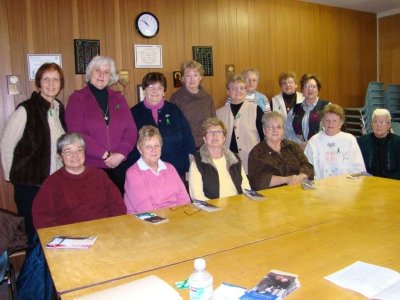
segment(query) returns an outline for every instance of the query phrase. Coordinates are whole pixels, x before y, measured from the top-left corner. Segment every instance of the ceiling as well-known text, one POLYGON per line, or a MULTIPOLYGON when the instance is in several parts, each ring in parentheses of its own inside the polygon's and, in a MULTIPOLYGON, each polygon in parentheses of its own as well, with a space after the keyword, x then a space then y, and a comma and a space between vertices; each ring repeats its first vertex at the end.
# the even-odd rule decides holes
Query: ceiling
POLYGON ((301 0, 307 2, 317 3, 319 4, 349 9, 379 14, 383 14, 387 13, 391 11, 398 11, 394 13, 400 13, 400 0, 301 0))

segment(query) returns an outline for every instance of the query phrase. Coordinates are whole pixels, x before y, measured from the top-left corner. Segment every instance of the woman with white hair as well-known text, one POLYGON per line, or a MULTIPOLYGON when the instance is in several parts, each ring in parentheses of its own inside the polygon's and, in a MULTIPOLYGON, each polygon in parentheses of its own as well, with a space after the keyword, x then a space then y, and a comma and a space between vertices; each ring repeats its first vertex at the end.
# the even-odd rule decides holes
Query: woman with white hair
POLYGON ((375 109, 372 115, 372 133, 359 137, 357 141, 360 147, 364 160, 366 166, 367 172, 375 176, 396 179, 400 179, 400 136, 390 133, 391 123, 391 117, 390 112, 386 109, 375 109))
POLYGON ((121 165, 135 145, 137 138, 137 129, 126 100, 122 94, 109 88, 109 87, 117 82, 118 78, 116 74, 116 69, 114 61, 110 57, 104 56, 96 56, 91 61, 86 69, 85 79, 87 86, 80 90, 75 92, 70 96, 66 110, 66 122, 68 130, 80 133, 85 141, 86 145, 86 164, 103 169, 117 186, 123 196, 125 173, 121 165))

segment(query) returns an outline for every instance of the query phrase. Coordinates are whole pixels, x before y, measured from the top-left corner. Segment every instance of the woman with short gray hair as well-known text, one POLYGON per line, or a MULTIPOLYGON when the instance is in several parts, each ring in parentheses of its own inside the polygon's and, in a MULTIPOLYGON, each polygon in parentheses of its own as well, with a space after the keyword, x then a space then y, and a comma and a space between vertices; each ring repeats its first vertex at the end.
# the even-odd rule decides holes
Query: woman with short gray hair
POLYGON ((135 145, 137 138, 137 130, 126 100, 122 94, 109 88, 112 85, 119 79, 116 73, 115 63, 109 56, 96 56, 91 61, 86 69, 85 79, 88 85, 80 90, 75 92, 70 96, 66 110, 66 121, 68 130, 80 133, 85 141, 87 146, 87 164, 93 166, 103 169, 117 186, 123 195, 124 190, 125 170, 121 165, 135 145))

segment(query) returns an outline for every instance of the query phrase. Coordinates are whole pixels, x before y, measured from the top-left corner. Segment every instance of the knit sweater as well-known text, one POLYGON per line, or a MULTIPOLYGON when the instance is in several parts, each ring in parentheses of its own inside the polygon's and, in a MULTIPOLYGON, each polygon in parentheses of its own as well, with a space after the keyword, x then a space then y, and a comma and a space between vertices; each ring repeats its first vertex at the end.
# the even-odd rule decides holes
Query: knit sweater
POLYGON ((166 207, 171 207, 190 203, 190 199, 183 183, 174 167, 171 164, 163 162, 159 160, 159 171, 156 173, 146 165, 142 159, 139 159, 133 166, 129 168, 126 174, 125 189, 125 194, 124 199, 128 213, 139 213, 146 212, 166 207))
POLYGON ((287 140, 282 140, 280 154, 269 147, 265 140, 261 142, 253 148, 249 155, 249 178, 252 188, 256 190, 260 190, 269 188, 272 176, 287 176, 296 175, 303 173, 307 175, 309 179, 313 179, 314 174, 313 167, 307 159, 299 145, 294 142, 287 140))
POLYGON ((212 97, 204 91, 203 87, 199 85, 199 91, 195 94, 192 93, 184 86, 181 88, 171 96, 170 101, 179 107, 183 113, 189 124, 194 138, 196 147, 200 147, 203 143, 202 128, 202 123, 207 119, 215 116, 215 109, 212 97))
POLYGON ((79 222, 120 215, 126 213, 126 208, 122 199, 120 192, 107 176, 105 172, 94 167, 86 166, 85 170, 82 174, 76 175, 69 173, 63 168, 58 171, 46 179, 33 202, 33 206, 32 211, 34 223, 36 229, 79 222))

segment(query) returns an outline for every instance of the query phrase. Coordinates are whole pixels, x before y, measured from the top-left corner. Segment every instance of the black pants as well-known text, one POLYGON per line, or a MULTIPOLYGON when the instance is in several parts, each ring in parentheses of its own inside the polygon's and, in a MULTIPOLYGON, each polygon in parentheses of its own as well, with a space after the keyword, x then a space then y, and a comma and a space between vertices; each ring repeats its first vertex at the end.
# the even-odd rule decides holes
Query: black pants
POLYGON ((115 185, 116 185, 120 192, 123 198, 124 194, 125 174, 124 170, 122 169, 121 165, 116 168, 112 169, 111 168, 103 169, 104 171, 115 185))
POLYGON ((25 225, 25 230, 28 237, 28 241, 29 245, 32 240, 35 233, 35 229, 33 224, 32 211, 32 207, 33 201, 41 186, 24 185, 14 184, 14 199, 18 210, 18 214, 22 215, 24 217, 25 225))

